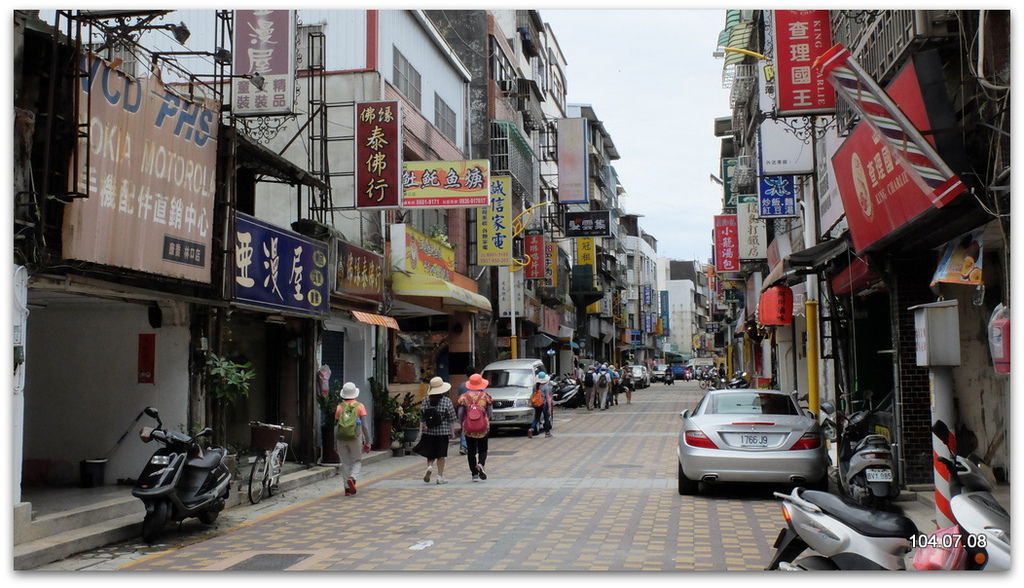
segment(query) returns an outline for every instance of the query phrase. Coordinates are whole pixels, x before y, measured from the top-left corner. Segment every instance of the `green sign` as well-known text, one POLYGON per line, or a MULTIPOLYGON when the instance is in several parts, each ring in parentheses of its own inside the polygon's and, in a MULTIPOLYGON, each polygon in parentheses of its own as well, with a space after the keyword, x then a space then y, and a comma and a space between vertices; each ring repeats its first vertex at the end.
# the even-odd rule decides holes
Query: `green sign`
POLYGON ((738 161, 738 158, 723 158, 721 161, 723 186, 724 190, 724 194, 723 207, 735 207, 737 202, 735 193, 733 190, 733 181, 738 161))

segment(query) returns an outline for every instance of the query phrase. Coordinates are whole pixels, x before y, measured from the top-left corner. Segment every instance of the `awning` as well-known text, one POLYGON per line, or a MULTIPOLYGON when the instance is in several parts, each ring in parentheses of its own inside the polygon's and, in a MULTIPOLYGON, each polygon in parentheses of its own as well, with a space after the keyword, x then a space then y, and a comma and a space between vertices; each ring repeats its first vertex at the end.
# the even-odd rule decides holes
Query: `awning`
POLYGON ((819 268, 833 259, 847 251, 849 248, 849 242, 848 237, 844 236, 839 238, 826 241, 799 251, 790 253, 786 258, 791 266, 798 267, 804 267, 819 268))
POLYGON ((395 271, 392 275, 392 290, 395 295, 406 296, 438 297, 443 299, 443 306, 474 312, 478 310, 492 311, 491 303, 487 298, 439 278, 421 275, 408 275, 395 271))
POLYGON ((397 322, 393 317, 365 312, 357 311, 350 311, 356 320, 363 323, 382 326, 397 330, 401 330, 397 322))
POLYGON ((858 257, 854 259, 851 265, 834 277, 831 281, 831 287, 834 294, 839 295, 859 292, 880 278, 878 275, 871 271, 865 258, 858 257))

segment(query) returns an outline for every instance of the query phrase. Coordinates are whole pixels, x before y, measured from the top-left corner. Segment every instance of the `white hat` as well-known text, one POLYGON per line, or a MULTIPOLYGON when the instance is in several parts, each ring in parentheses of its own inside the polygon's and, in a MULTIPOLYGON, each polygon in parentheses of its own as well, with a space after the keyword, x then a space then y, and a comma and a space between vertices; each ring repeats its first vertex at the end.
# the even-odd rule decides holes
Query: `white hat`
POLYGON ((360 392, 358 388, 351 382, 346 382, 343 387, 341 393, 341 399, 353 399, 357 398, 360 392))
POLYGON ((428 395, 436 395, 448 392, 451 388, 451 384, 444 382, 441 377, 435 376, 429 381, 429 388, 427 392, 428 395))
POLYGON ((539 372, 537 375, 537 384, 544 384, 548 383, 551 379, 549 375, 544 372, 539 372))

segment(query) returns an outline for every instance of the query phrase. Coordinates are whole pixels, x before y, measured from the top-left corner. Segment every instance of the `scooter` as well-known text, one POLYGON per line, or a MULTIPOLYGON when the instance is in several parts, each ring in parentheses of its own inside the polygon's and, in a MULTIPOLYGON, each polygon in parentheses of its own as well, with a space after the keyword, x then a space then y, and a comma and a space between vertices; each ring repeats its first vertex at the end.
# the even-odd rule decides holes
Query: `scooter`
POLYGON ((884 436, 876 434, 868 434, 868 418, 872 411, 858 411, 847 417, 838 412, 831 402, 825 401, 820 404, 821 411, 831 416, 835 414, 839 425, 829 417, 822 426, 826 437, 837 441, 840 486, 845 494, 859 504, 866 506, 883 507, 899 495, 900 490, 895 478, 894 461, 890 444, 884 436))
POLYGON ((553 382, 554 386, 552 393, 552 398, 554 406, 563 406, 566 408, 575 408, 584 404, 585 400, 583 395, 581 382, 567 373, 553 382))
POLYGON ((164 429, 156 408, 147 407, 144 413, 157 421, 157 427, 143 427, 138 434, 145 444, 155 439, 163 445, 157 449, 145 466, 132 491, 132 495, 143 501, 146 511, 142 526, 142 540, 152 544, 168 521, 180 521, 190 517, 196 517, 205 524, 212 524, 224 508, 229 491, 231 475, 224 461, 226 451, 221 448, 202 449, 196 440, 212 433, 212 428, 205 428, 193 437, 178 431, 164 429))
POLYGON ((775 496, 783 500, 782 509, 787 525, 780 532, 773 546, 777 551, 765 570, 905 570, 905 555, 911 551, 913 538, 919 536, 918 530, 912 520, 902 515, 865 508, 843 497, 824 492, 796 487, 789 495, 776 492, 775 496), (808 548, 818 553, 796 560, 808 548))

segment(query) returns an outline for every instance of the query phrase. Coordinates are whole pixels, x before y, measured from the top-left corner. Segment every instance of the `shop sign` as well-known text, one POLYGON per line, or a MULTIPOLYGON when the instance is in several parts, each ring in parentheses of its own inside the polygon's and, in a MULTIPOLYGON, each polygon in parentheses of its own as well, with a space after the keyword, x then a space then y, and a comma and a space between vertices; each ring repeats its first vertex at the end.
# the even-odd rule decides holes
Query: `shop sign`
POLYGON ((815 60, 832 46, 829 10, 774 10, 776 102, 778 116, 834 113, 835 109, 835 92, 825 76, 811 67, 815 60))
POLYGON ((670 335, 670 319, 669 293, 666 289, 659 292, 660 302, 660 313, 662 329, 662 334, 666 335, 670 335))
POLYGON ((736 206, 736 193, 733 187, 736 169, 738 164, 738 158, 723 158, 721 161, 721 170, 723 185, 723 206, 727 208, 731 208, 736 206))
POLYGON ((79 138, 77 162, 81 167, 71 175, 79 181, 68 188, 87 197, 76 198, 64 207, 62 235, 63 257, 205 283, 211 283, 211 249, 217 163, 217 140, 220 104, 215 102, 190 102, 165 88, 156 74, 137 80, 111 67, 99 57, 80 55, 79 102, 78 120, 88 127, 89 139, 79 138))
POLYGON ((983 285, 982 261, 983 255, 983 230, 979 229, 962 236, 956 240, 949 243, 934 275, 931 285, 935 286, 938 282, 975 286, 983 285))
POLYGON ((258 116, 291 114, 294 109, 294 95, 295 67, 294 50, 295 12, 291 10, 235 10, 234 15, 234 31, 233 76, 259 75, 263 81, 262 90, 250 78, 232 77, 232 114, 239 116, 258 116))
POLYGON ((548 281, 548 285, 554 287, 558 286, 558 270, 559 248, 557 243, 552 242, 546 244, 545 251, 545 277, 548 281))
POLYGON ((559 204, 582 203, 589 203, 589 176, 588 161, 589 129, 586 118, 563 118, 557 120, 558 190, 558 200, 559 204))
POLYGON ((142 384, 155 384, 155 333, 140 333, 138 336, 138 356, 137 383, 142 384))
POLYGON ((544 279, 546 275, 545 257, 546 251, 545 241, 542 229, 528 229, 525 231, 524 244, 524 250, 529 260, 523 270, 525 279, 544 279))
POLYGON ((570 238, 587 237, 610 237, 611 233, 610 210, 601 210, 597 211, 565 212, 565 235, 570 238))
POLYGON ((767 238, 765 221, 757 217, 757 203, 739 203, 737 207, 738 239, 739 258, 743 260, 752 259, 767 259, 767 238))
POLYGON ((336 271, 334 285, 332 293, 347 297, 355 298, 379 303, 383 301, 383 291, 384 259, 381 255, 338 239, 336 250, 337 254, 336 271))
POLYGON ((796 177, 789 175, 774 175, 772 176, 762 176, 758 178, 758 217, 763 218, 771 218, 794 217, 798 216, 796 197, 796 177))
POLYGON ((525 284, 522 271, 511 272, 509 267, 499 267, 498 272, 498 302, 499 316, 505 318, 513 317, 513 311, 516 317, 521 318, 525 316, 523 304, 525 284), (515 297, 513 296, 513 285, 515 297))
POLYGON ((560 314, 555 310, 545 306, 541 308, 543 325, 542 323, 541 331, 557 337, 559 336, 560 314))
POLYGON ((490 178, 490 200, 488 206, 477 210, 477 265, 486 266, 509 266, 513 263, 512 258, 511 211, 511 178, 507 176, 495 176, 490 178))
POLYGON ((390 235, 392 266, 395 270, 438 278, 450 282, 455 271, 455 253, 452 247, 429 237, 405 224, 395 224, 390 226, 390 235))
POLYGON ((487 206, 489 202, 489 159, 461 161, 406 161, 403 165, 402 185, 403 189, 402 206, 406 208, 466 208, 487 206))
POLYGON ((785 119, 779 120, 767 118, 760 124, 758 138, 758 150, 761 175, 811 174, 814 170, 812 141, 797 136, 785 119))
POLYGON ((596 251, 594 238, 579 238, 575 240, 576 248, 576 265, 592 265, 596 270, 596 251))
POLYGON ((714 215, 715 263, 719 272, 740 272, 739 255, 739 249, 737 221, 737 215, 714 215))
POLYGON ((356 209, 375 209, 396 208, 401 206, 403 161, 402 156, 402 125, 399 101, 355 103, 355 193, 356 209))
POLYGON ((235 224, 233 300, 266 309, 313 315, 327 314, 330 288, 327 278, 328 255, 326 245, 293 232, 282 229, 240 212, 235 212, 235 224))

